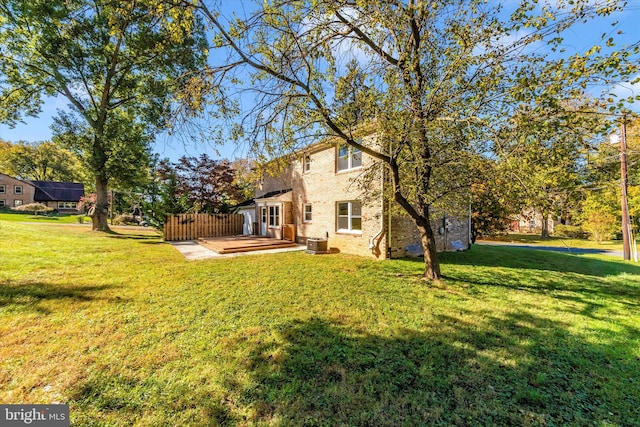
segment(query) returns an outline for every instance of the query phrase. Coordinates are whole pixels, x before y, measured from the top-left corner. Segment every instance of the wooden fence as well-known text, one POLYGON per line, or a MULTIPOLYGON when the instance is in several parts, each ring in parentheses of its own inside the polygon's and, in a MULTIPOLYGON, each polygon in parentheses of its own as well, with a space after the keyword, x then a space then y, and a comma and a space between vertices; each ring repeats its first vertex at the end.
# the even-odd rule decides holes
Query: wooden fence
POLYGON ((169 241, 175 241, 194 240, 203 237, 210 237, 240 235, 243 233, 243 227, 244 217, 240 214, 177 214, 168 216, 164 226, 164 240, 169 241))

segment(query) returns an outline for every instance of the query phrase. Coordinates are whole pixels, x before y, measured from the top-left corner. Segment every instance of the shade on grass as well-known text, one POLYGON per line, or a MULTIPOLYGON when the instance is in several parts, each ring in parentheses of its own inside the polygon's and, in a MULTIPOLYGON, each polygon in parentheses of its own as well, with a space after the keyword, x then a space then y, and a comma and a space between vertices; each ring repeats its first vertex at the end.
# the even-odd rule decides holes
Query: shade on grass
POLYGON ((18 403, 69 402, 73 425, 342 425, 639 425, 640 413, 640 266, 604 257, 586 257, 499 247, 475 247, 469 252, 443 255, 444 281, 435 287, 420 280, 422 262, 406 260, 380 262, 342 254, 319 256, 290 253, 190 262, 152 233, 100 235, 78 227, 0 223, 0 360, 0 401, 18 403))

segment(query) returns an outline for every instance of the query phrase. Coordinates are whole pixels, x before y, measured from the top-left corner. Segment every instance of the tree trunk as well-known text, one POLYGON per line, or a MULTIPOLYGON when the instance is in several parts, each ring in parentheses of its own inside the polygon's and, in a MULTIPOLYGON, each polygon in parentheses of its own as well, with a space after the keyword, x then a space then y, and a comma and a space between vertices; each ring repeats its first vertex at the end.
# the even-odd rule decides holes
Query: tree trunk
POLYGON ((549 239, 550 237, 549 233, 548 214, 544 212, 542 213, 541 228, 541 239, 549 239))
POLYGON ((428 220, 427 220, 425 226, 421 225, 418 225, 418 229, 421 235, 421 243, 424 254, 424 271, 423 278, 439 282, 441 276, 440 266, 438 258, 434 233, 428 220))
POLYGON ((101 177, 96 177, 96 201, 95 208, 91 216, 92 220, 92 231, 100 231, 107 232, 111 231, 108 225, 109 202, 108 197, 108 179, 101 177))

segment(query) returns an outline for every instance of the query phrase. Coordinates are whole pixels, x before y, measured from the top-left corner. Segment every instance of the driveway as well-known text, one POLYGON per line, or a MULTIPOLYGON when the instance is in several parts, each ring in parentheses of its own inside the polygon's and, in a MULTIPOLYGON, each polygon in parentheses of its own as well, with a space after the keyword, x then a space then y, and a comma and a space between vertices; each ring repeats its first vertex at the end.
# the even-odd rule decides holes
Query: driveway
POLYGON ((604 255, 622 258, 624 253, 620 250, 595 249, 589 248, 577 248, 553 246, 549 246, 517 243, 494 241, 476 241, 476 245, 503 246, 507 246, 516 248, 551 251, 580 255, 592 254, 595 255, 604 255))

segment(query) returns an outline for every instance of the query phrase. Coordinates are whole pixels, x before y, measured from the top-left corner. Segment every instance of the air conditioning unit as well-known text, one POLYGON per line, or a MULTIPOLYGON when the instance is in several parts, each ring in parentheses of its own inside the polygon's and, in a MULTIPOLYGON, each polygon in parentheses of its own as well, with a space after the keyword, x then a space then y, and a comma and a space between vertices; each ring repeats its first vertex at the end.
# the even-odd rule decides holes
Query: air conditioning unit
POLYGON ((328 243, 327 239, 319 238, 307 238, 307 246, 306 253, 315 254, 320 254, 328 252, 328 243))

